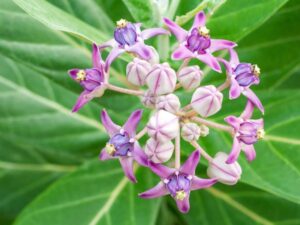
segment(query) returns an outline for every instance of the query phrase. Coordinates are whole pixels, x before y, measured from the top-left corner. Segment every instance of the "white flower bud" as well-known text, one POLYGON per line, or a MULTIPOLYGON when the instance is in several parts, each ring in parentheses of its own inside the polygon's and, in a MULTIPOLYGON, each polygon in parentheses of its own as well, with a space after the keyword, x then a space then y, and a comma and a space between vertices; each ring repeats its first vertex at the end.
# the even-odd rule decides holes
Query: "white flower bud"
POLYGON ((204 137, 208 135, 209 133, 209 128, 207 126, 203 125, 201 125, 200 128, 200 136, 204 137))
POLYGON ((218 152, 213 159, 209 164, 207 171, 208 176, 212 178, 217 178, 219 182, 229 185, 233 185, 237 183, 240 178, 242 171, 241 167, 237 161, 231 164, 227 164, 226 161, 228 157, 227 153, 222 152, 218 152))
POLYGON ((151 117, 147 125, 148 135, 153 138, 161 142, 165 142, 175 138, 178 134, 179 130, 179 120, 177 116, 164 110, 159 110, 151 117))
POLYGON ((181 134, 182 138, 188 142, 197 141, 199 139, 201 131, 200 127, 197 124, 193 123, 188 122, 190 123, 185 123, 182 127, 181 134))
POLYGON ((126 70, 127 80, 133 84, 139 86, 143 86, 145 83, 145 79, 147 75, 151 69, 151 67, 150 63, 144 60, 142 60, 138 58, 134 58, 132 62, 128 63, 126 70))
POLYGON ((206 86, 198 88, 197 88, 192 97, 191 106, 192 104, 193 109, 203 117, 207 117, 214 114, 220 110, 222 105, 223 95, 220 91, 218 91, 216 87, 212 85, 208 85, 210 86, 206 86))
POLYGON ((187 66, 189 67, 185 67, 179 71, 178 75, 178 79, 181 85, 187 90, 192 90, 198 87, 200 84, 203 74, 203 73, 198 66, 187 66))
POLYGON ((148 92, 147 90, 141 98, 141 101, 144 106, 148 108, 153 108, 154 110, 156 103, 156 96, 153 95, 149 89, 148 92))
POLYGON ((169 95, 165 95, 157 97, 156 102, 156 108, 159 109, 163 109, 169 112, 174 113, 178 112, 178 111, 180 108, 180 102, 178 97, 174 94, 167 94, 169 95))
POLYGON ((146 143, 145 149, 145 153, 148 157, 149 159, 155 163, 163 163, 168 161, 172 156, 174 150, 174 146, 172 142, 170 141, 168 141, 164 143, 162 143, 152 138, 150 138, 146 143))
POLYGON ((176 80, 177 80, 175 71, 170 67, 168 63, 164 63, 162 64, 158 64, 153 66, 152 70, 149 73, 146 78, 146 82, 149 88, 155 96, 156 95, 161 95, 170 93, 174 91, 176 84, 176 80))

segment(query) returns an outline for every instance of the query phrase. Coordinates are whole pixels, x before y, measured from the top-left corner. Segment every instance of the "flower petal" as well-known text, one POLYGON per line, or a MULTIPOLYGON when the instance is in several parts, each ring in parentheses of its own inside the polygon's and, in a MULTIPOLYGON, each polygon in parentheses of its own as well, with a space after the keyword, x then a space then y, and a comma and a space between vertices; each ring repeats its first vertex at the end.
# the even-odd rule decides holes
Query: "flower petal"
POLYGON ((166 30, 162 28, 149 28, 151 29, 146 29, 141 32, 141 37, 142 35, 143 40, 146 40, 154 36, 161 35, 168 35, 170 34, 169 31, 166 30))
POLYGON ((248 161, 251 161, 255 159, 256 157, 256 152, 253 145, 244 145, 243 148, 244 151, 248 161))
POLYGON ((130 116, 124 125, 123 128, 129 135, 130 137, 134 137, 136 132, 136 128, 137 128, 139 122, 140 122, 142 115, 143 110, 135 110, 130 116))
POLYGON ((154 163, 151 161, 149 161, 149 166, 152 171, 160 177, 163 178, 167 178, 174 173, 175 173, 176 170, 174 169, 169 168, 163 165, 154 163))
POLYGON ((89 95, 90 93, 90 92, 85 90, 85 91, 82 92, 78 98, 75 105, 74 106, 72 110, 72 112, 76 112, 92 99, 93 98, 89 95))
POLYGON ((196 176, 195 175, 192 179, 191 190, 196 190, 210 187, 216 183, 217 183, 218 180, 215 178, 210 179, 206 179, 200 178, 196 176))
POLYGON ((109 135, 109 136, 113 136, 114 134, 118 133, 121 128, 121 127, 117 125, 113 122, 105 109, 103 109, 101 113, 101 119, 102 123, 106 130, 109 135))
POLYGON ((264 115, 264 108, 261 102, 254 92, 249 88, 248 88, 242 93, 260 110, 264 115))
POLYGON ((231 64, 226 60, 222 58, 217 58, 218 61, 222 63, 223 63, 223 64, 225 67, 227 74, 227 75, 232 76, 233 72, 233 69, 231 64))
POLYGON ((231 66, 235 67, 240 63, 239 58, 237 52, 233 49, 229 49, 230 57, 230 62, 231 66))
POLYGON ((241 122, 242 122, 240 119, 234 116, 229 116, 224 119, 224 120, 236 130, 238 130, 241 122))
POLYGON ((235 99, 239 97, 241 93, 241 88, 238 83, 233 77, 231 80, 231 84, 229 94, 229 98, 231 99, 235 99))
POLYGON ((113 159, 113 157, 107 153, 106 149, 104 147, 99 155, 99 159, 105 161, 103 160, 113 159))
POLYGON ((168 190, 166 188, 164 183, 163 182, 159 182, 156 186, 144 192, 139 194, 139 197, 144 198, 155 198, 166 195, 168 194, 168 190))
POLYGON ((76 68, 74 69, 72 69, 68 71, 68 73, 72 79, 76 81, 77 82, 78 82, 76 78, 77 78, 77 73, 81 70, 76 68))
POLYGON ((245 108, 240 117, 240 118, 244 118, 242 119, 247 120, 251 118, 254 110, 254 103, 253 105, 252 101, 248 100, 245 108))
POLYGON ((120 157, 119 159, 122 167, 125 174, 128 178, 128 179, 134 183, 138 182, 137 181, 134 174, 133 167, 133 158, 131 157, 120 157))
POLYGON ((187 213, 188 212, 190 208, 189 197, 190 194, 188 193, 186 197, 182 200, 175 200, 178 208, 180 212, 185 213, 187 213))
POLYGON ((178 47, 172 54, 172 59, 175 60, 180 60, 188 58, 194 58, 194 56, 192 52, 184 46, 182 45, 178 47))
POLYGON ((141 58, 145 60, 149 60, 153 54, 153 52, 150 46, 143 44, 145 43, 138 42, 132 46, 129 47, 125 50, 129 50, 127 51, 135 53, 141 58))
POLYGON ((185 163, 181 166, 180 171, 184 173, 189 175, 193 175, 195 174, 195 170, 198 164, 200 157, 200 152, 199 150, 195 150, 188 158, 185 163))
POLYGON ((217 39, 211 39, 211 41, 210 52, 213 53, 213 52, 225 49, 230 49, 235 47, 238 45, 235 43, 227 40, 217 39))
POLYGON ((221 73, 222 71, 221 72, 221 67, 218 62, 216 58, 210 54, 208 53, 204 54, 198 54, 197 57, 198 59, 206 64, 210 67, 217 72, 221 73))
POLYGON ((108 47, 117 47, 118 46, 117 42, 113 39, 110 40, 98 46, 100 51, 101 50, 102 50, 108 47))
POLYGON ((191 31, 193 28, 197 28, 201 26, 205 26, 206 21, 206 17, 203 11, 202 11, 197 14, 196 15, 194 19, 193 25, 191 31))
POLYGON ((237 159, 239 156, 241 150, 241 146, 238 139, 235 137, 234 136, 232 149, 231 151, 226 162, 228 164, 234 163, 237 159))
POLYGON ((118 48, 113 48, 109 54, 106 59, 105 66, 105 71, 107 72, 112 62, 121 54, 125 52, 125 50, 121 48, 116 47, 118 48))
POLYGON ((185 41, 186 38, 188 34, 189 33, 174 22, 167 18, 165 18, 163 19, 165 24, 169 29, 176 37, 179 42, 181 42, 185 41))
POLYGON ((139 145, 137 141, 134 144, 133 153, 133 157, 136 161, 139 164, 143 166, 148 167, 148 158, 144 152, 139 145))
POLYGON ((102 66, 101 61, 102 61, 100 52, 98 46, 94 43, 93 42, 93 46, 92 49, 93 47, 92 58, 92 63, 94 68, 96 68, 100 69, 101 72, 102 70, 102 66))

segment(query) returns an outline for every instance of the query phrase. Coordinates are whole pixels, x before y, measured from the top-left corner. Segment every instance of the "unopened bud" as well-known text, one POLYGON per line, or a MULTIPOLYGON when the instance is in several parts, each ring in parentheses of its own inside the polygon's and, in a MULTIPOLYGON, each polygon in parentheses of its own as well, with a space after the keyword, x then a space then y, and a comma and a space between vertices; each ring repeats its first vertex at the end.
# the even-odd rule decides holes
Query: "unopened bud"
POLYGON ((133 84, 139 86, 143 86, 145 83, 145 79, 147 75, 151 69, 151 67, 150 63, 144 60, 142 60, 138 58, 134 58, 132 62, 128 63, 126 70, 127 80, 133 84))
POLYGON ((209 133, 209 128, 207 126, 203 125, 201 125, 200 128, 200 136, 204 137, 208 135, 209 133))
POLYGON ((200 128, 197 124, 193 123, 185 123, 182 127, 181 134, 182 138, 188 142, 197 141, 199 138, 201 133, 201 129, 200 128))
POLYGON ((192 104, 193 109, 203 117, 207 117, 212 115, 216 113, 220 110, 222 105, 223 95, 220 91, 218 91, 216 87, 212 85, 208 85, 210 86, 206 86, 198 88, 194 93, 192 97, 191 106, 192 104))
POLYGON ((159 96, 156 101, 156 108, 159 109, 163 109, 169 112, 174 113, 178 112, 178 111, 180 108, 180 102, 178 97, 174 94, 169 94, 167 95, 159 96))
POLYGON ((229 185, 233 185, 237 183, 240 178, 242 171, 241 167, 237 161, 231 164, 227 164, 226 161, 228 159, 228 155, 226 153, 222 152, 218 152, 210 163, 208 169, 207 168, 207 173, 209 177, 218 179, 219 182, 229 185))
POLYGON ((203 73, 198 66, 187 66, 189 67, 185 67, 179 71, 178 75, 178 79, 181 85, 187 90, 192 90, 198 87, 200 84, 202 77, 203 73))
POLYGON ((168 63, 164 63, 162 64, 158 64, 153 66, 152 70, 149 73, 146 78, 146 82, 149 88, 155 96, 156 95, 161 95, 170 93, 174 91, 176 84, 176 80, 177 80, 175 71, 170 67, 168 63))
POLYGON ((157 97, 153 95, 153 94, 149 89, 148 92, 147 90, 141 98, 141 101, 144 106, 148 108, 153 108, 154 110, 156 103, 156 99, 157 97))
POLYGON ((165 142, 175 138, 178 134, 179 130, 179 120, 177 116, 164 110, 159 110, 151 117, 147 125, 148 132, 149 136, 161 142, 165 142))
POLYGON ((174 146, 172 142, 170 141, 165 142, 163 143, 156 140, 152 138, 150 138, 147 142, 145 148, 145 152, 149 159, 155 163, 163 163, 168 161, 172 156, 174 150, 174 146))

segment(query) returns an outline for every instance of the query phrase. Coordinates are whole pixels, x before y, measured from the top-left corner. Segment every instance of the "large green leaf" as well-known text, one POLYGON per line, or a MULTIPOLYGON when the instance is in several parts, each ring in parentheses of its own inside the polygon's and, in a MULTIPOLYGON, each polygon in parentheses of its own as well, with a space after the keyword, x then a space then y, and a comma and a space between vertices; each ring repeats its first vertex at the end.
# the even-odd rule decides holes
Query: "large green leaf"
POLYGON ((81 37, 91 42, 100 43, 109 39, 105 34, 83 22, 60 9, 56 7, 50 3, 44 0, 15 0, 13 1, 23 9, 30 15, 44 24, 49 27, 55 30, 64 31, 81 37))
POLYGON ((68 224, 79 225, 85 224, 89 225, 110 224, 137 224, 154 225, 158 209, 159 200, 151 201, 146 201, 137 197, 137 194, 153 184, 152 179, 153 175, 149 172, 143 169, 139 168, 138 175, 139 181, 137 185, 130 184, 120 167, 118 160, 103 162, 97 160, 87 164, 74 173, 62 179, 45 192, 24 211, 18 219, 15 224, 48 225, 64 225, 68 224))

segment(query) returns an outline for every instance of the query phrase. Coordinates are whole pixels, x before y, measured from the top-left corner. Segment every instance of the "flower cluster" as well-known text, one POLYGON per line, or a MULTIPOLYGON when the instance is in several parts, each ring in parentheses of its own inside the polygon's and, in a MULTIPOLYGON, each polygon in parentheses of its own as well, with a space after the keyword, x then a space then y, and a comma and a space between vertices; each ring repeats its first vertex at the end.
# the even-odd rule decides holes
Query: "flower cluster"
POLYGON ((114 33, 114 38, 101 45, 93 44, 92 68, 82 69, 73 69, 69 71, 70 76, 84 88, 74 107, 73 112, 77 111, 92 99, 103 95, 106 89, 137 96, 143 105, 152 111, 146 126, 139 132, 135 132, 142 117, 142 110, 137 110, 133 112, 123 126, 118 125, 112 121, 106 110, 101 111, 101 121, 109 136, 109 140, 100 153, 99 160, 118 159, 125 174, 132 183, 137 182, 134 172, 134 161, 138 164, 151 170, 160 177, 160 182, 154 187, 140 194, 140 198, 154 198, 169 194, 176 202, 179 210, 185 214, 189 209, 189 197, 191 191, 210 187, 218 182, 230 185, 236 184, 241 176, 242 170, 237 160, 242 149, 250 162, 256 155, 254 144, 264 136, 263 119, 252 119, 253 112, 256 107, 263 113, 264 109, 260 101, 250 87, 259 83, 260 70, 257 65, 239 61, 238 55, 234 49, 236 44, 230 41, 211 38, 209 30, 206 26, 206 18, 204 13, 200 12, 195 17, 194 22, 190 30, 185 30, 171 20, 165 18, 164 23, 167 29, 161 28, 154 28, 141 30, 141 23, 131 23, 123 19, 118 21, 114 33), (175 70, 166 62, 160 62, 159 56, 154 47, 145 44, 145 40, 158 35, 174 35, 178 41, 178 45, 172 54, 172 60, 182 61, 181 66, 175 70), (212 158, 198 143, 199 139, 209 135, 209 128, 218 129, 229 133, 233 140, 232 149, 226 153, 224 148, 212 158), (225 118, 227 125, 214 122, 207 118, 221 111, 224 96, 222 92, 229 87, 229 99, 236 99, 242 94, 248 99, 246 107, 239 117, 231 115, 225 118), (130 89, 113 85, 109 80, 109 73, 111 65, 120 55, 126 53, 133 57, 126 67, 126 75, 127 81, 136 88, 130 89), (225 68, 226 76, 224 83, 218 86, 210 85, 200 86, 201 82, 205 75, 198 65, 190 65, 192 59, 196 59, 218 73, 222 73, 222 64, 225 68), (196 149, 183 164, 180 163, 181 153, 180 144, 181 138, 192 145, 196 149), (208 161, 207 174, 209 178, 201 178, 195 175, 195 171, 201 156, 208 161), (193 91, 189 105, 182 106, 179 97, 174 93, 181 88, 180 92, 187 91, 193 91), (215 52, 222 51, 229 53, 229 60, 217 56, 215 52), (111 49, 108 55, 103 62, 101 54, 104 49, 111 49), (139 143, 139 139, 147 134, 149 138, 143 146, 139 143))

